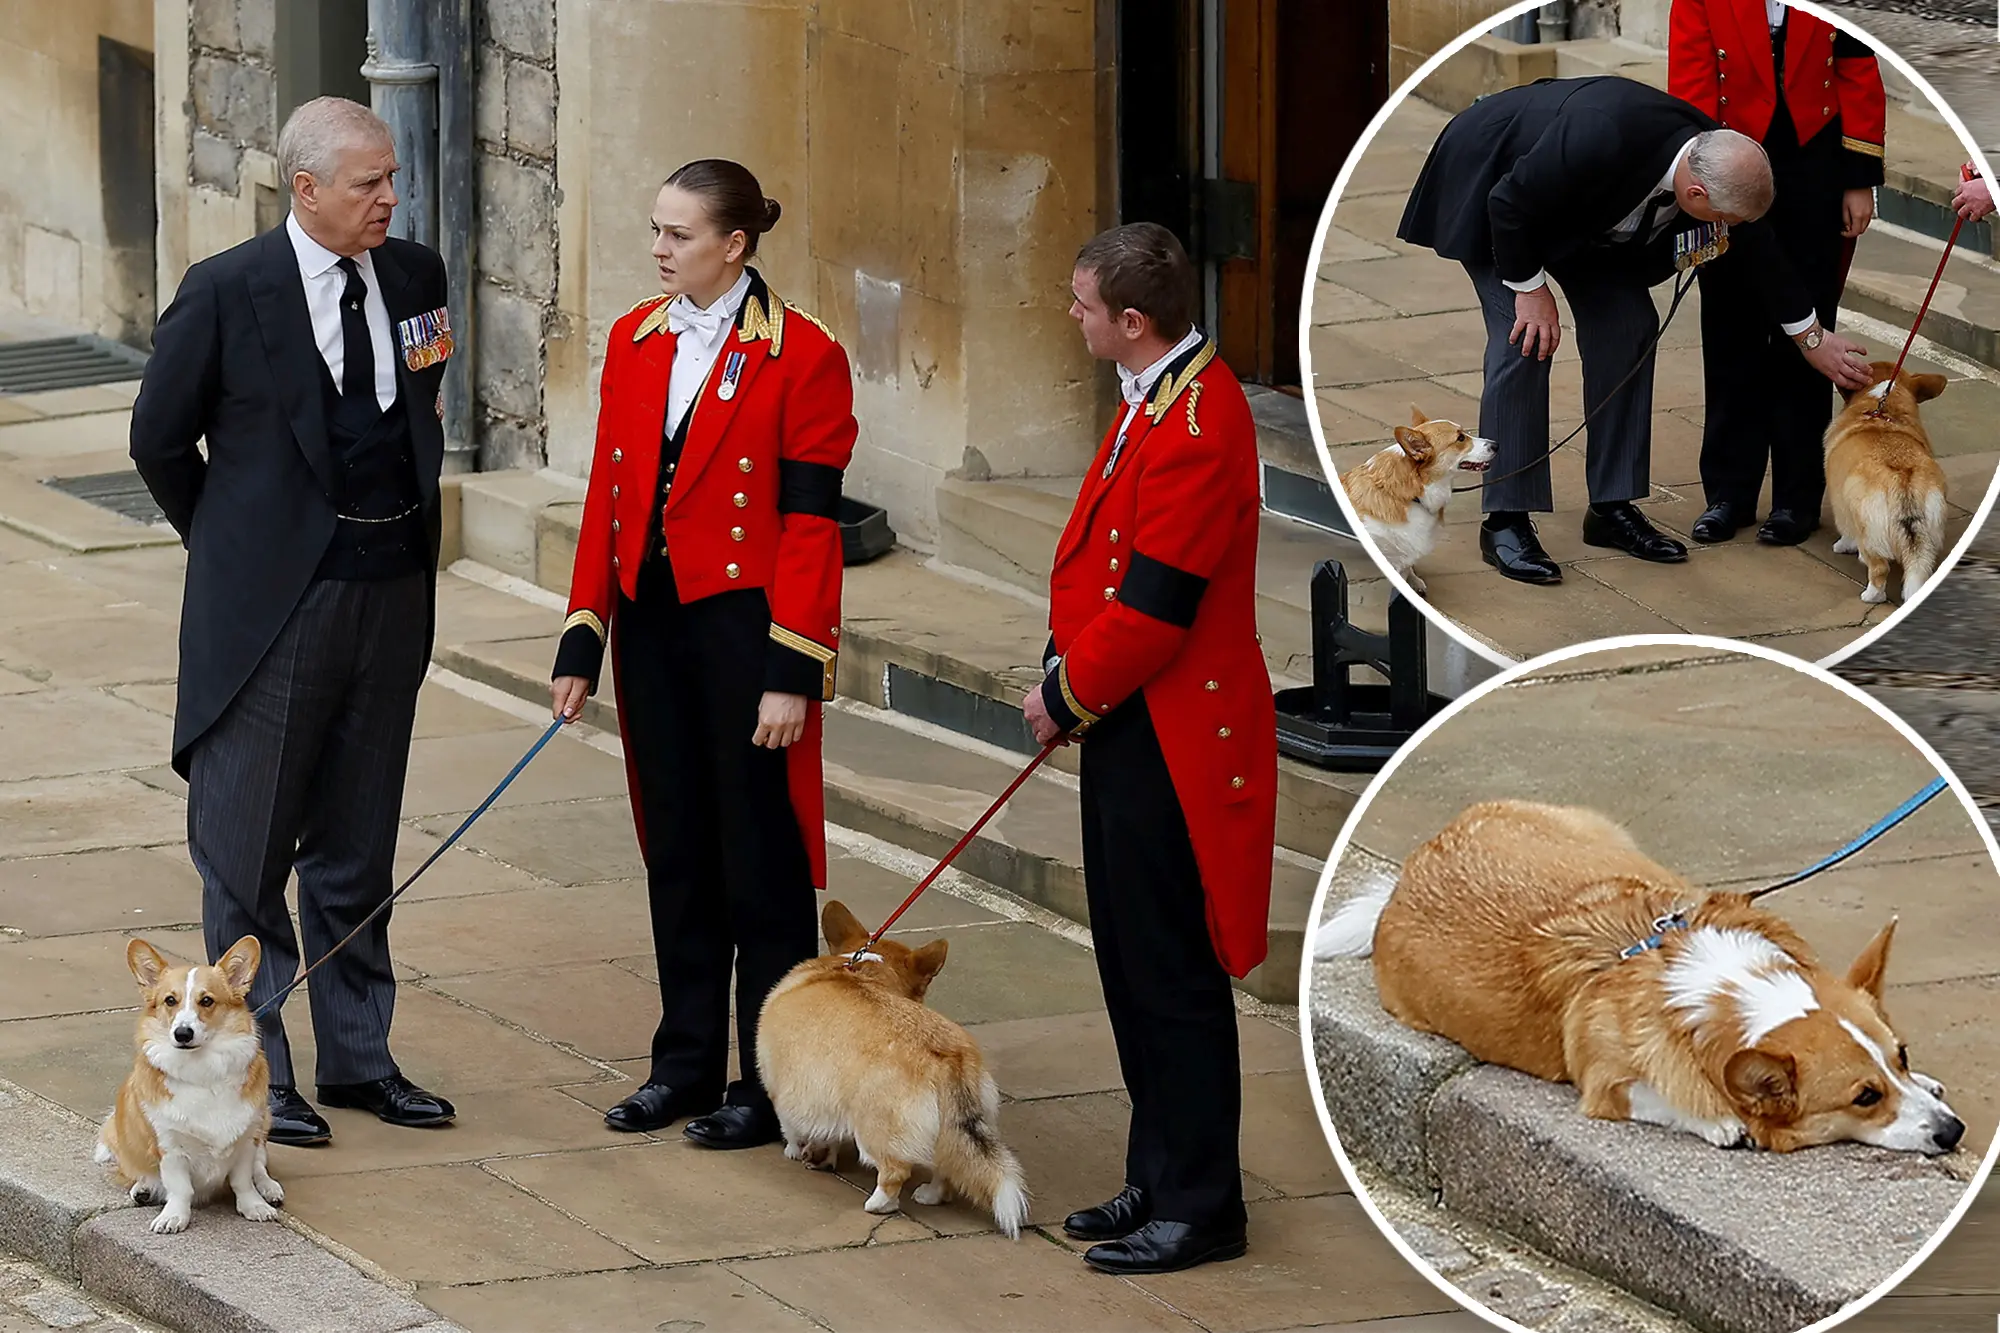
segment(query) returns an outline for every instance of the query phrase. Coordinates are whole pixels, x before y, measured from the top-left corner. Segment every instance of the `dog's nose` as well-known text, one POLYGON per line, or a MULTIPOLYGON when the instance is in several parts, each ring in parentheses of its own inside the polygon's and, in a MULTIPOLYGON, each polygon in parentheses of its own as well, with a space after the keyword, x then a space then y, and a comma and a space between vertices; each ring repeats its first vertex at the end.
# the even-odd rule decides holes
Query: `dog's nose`
POLYGON ((1954 1116, 1948 1118, 1933 1134, 1934 1141, 1942 1152, 1950 1152, 1956 1147, 1962 1138, 1965 1126, 1961 1120, 1954 1116))
POLYGON ((184 1046, 188 1045, 193 1041, 194 1035, 193 1029, 189 1027, 176 1027, 173 1032, 174 1039, 178 1045, 184 1046))

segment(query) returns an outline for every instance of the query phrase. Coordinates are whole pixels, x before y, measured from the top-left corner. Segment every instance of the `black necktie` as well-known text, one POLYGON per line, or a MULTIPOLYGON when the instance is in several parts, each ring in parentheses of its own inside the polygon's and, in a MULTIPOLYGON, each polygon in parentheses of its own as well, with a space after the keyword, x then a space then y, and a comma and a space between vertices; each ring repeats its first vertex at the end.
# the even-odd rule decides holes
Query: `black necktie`
POLYGON ((340 307, 343 342, 343 373, 342 394, 350 410, 364 407, 371 417, 381 414, 375 388, 375 370, 371 338, 364 308, 366 287, 354 258, 342 257, 336 263, 345 275, 345 286, 340 299, 340 307))

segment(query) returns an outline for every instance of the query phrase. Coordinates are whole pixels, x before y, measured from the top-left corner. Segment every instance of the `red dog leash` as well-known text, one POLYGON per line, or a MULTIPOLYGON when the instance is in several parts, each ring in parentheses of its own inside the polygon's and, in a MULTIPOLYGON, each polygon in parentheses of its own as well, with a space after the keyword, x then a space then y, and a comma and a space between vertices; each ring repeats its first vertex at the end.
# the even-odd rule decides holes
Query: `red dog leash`
POLYGON ((848 968, 854 967, 860 960, 944 871, 1060 744, 1062 738, 1058 737, 1046 743, 1009 785, 937 864, 920 881, 902 903, 849 959, 848 968))
MULTIPOLYGON (((1893 387, 1930 305, 1965 221, 1963 215, 1959 215, 1941 256, 1935 273, 1892 373, 1889 385, 1893 387)), ((1888 390, 1884 389, 1882 402, 1865 414, 1869 417, 1886 418, 1885 402, 1888 390)), ((1975 174, 1968 166, 1961 166, 1961 181, 1972 181, 1975 174)))

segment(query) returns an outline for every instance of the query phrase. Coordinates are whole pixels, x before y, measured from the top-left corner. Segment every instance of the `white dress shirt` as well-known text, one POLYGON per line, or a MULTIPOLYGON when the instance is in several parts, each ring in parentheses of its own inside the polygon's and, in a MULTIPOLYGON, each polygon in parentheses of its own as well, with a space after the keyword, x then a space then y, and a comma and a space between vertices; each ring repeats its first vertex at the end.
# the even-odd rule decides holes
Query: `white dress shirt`
POLYGON ((1784 25, 1786 21, 1786 6, 1782 0, 1765 0, 1768 26, 1774 30, 1784 25))
MULTIPOLYGON (((288 215, 286 227, 298 262, 315 341, 337 391, 344 388, 344 342, 340 302, 346 287, 346 274, 337 266, 341 257, 309 236, 294 216, 288 215)), ((366 289, 363 306, 372 345, 376 392, 381 409, 386 413, 395 402, 398 390, 395 371, 396 350, 389 318, 368 250, 353 257, 366 289)))
POLYGON ((1121 395, 1127 407, 1119 428, 1120 439, 1129 431, 1137 413, 1142 410, 1155 385, 1170 364, 1188 351, 1200 345, 1204 336, 1199 326, 1192 326, 1182 339, 1166 354, 1136 373, 1121 365, 1117 366, 1121 395))
POLYGON ((677 430, 684 415, 701 391, 749 290, 750 274, 746 269, 725 293, 708 308, 697 307, 686 294, 675 297, 668 305, 668 327, 677 337, 668 390, 667 429, 677 430))

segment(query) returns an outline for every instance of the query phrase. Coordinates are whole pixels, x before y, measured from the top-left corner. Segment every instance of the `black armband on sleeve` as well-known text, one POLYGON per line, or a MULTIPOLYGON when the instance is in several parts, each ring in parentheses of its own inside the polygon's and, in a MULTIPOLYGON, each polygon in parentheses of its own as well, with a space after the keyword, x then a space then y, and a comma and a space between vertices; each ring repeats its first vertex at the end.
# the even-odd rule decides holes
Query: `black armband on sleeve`
POLYGON ((1191 627, 1208 584, 1207 579, 1162 562, 1135 550, 1131 557, 1130 568, 1117 593, 1118 600, 1137 611, 1182 629, 1191 627))
POLYGON ((842 470, 831 465, 782 458, 779 462, 780 490, 778 508, 781 513, 797 513, 815 515, 837 521, 841 496, 842 470))

